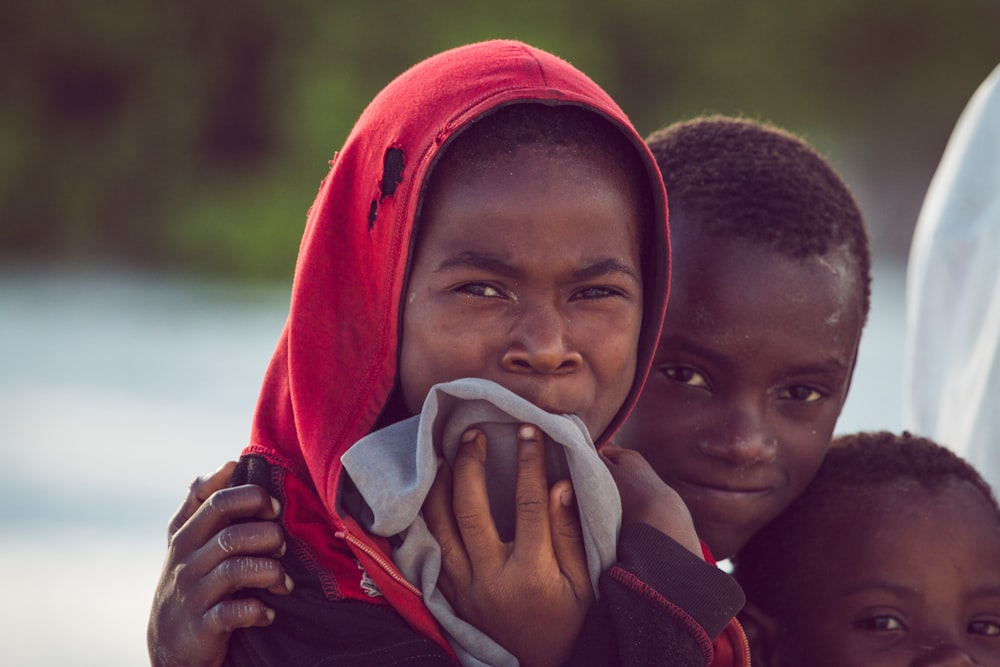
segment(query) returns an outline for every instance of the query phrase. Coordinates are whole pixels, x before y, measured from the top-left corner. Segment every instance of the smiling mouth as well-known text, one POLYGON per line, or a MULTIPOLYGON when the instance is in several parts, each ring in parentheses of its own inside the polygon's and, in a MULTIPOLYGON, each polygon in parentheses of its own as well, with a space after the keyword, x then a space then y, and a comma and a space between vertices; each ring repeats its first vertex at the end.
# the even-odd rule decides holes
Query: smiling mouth
POLYGON ((758 487, 736 487, 736 486, 691 480, 682 479, 677 481, 680 486, 688 488, 699 493, 721 498, 742 499, 759 496, 767 495, 772 491, 771 487, 762 486, 758 487))

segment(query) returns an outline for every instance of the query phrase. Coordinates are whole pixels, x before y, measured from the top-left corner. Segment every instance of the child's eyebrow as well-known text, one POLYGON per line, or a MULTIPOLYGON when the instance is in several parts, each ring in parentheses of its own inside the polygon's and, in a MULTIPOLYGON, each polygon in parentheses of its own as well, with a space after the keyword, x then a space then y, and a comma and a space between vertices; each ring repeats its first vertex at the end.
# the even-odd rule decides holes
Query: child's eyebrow
POLYGON ((454 268, 472 268, 484 270, 513 278, 521 278, 521 272, 506 259, 497 255, 467 250, 459 253, 442 261, 434 272, 439 272, 454 268))
MULTIPOLYGON (((523 272, 503 257, 487 253, 466 250, 442 261, 434 272, 439 272, 453 268, 475 268, 513 278, 519 278, 523 277, 523 272)), ((616 273, 625 275, 638 283, 642 281, 634 268, 614 258, 592 259, 584 266, 573 271, 571 278, 575 281, 584 281, 616 273)))
POLYGON ((882 591, 894 594, 899 597, 913 597, 921 594, 911 586, 902 585, 878 580, 864 580, 853 585, 846 589, 843 594, 844 597, 875 591, 882 591))
POLYGON ((594 260, 586 266, 573 272, 573 279, 579 281, 584 281, 615 273, 623 274, 637 282, 641 282, 641 279, 634 268, 614 258, 605 258, 607 259, 594 260))
POLYGON ((987 598, 996 598, 1000 599, 1000 583, 991 583, 976 589, 971 593, 970 597, 974 599, 987 598))

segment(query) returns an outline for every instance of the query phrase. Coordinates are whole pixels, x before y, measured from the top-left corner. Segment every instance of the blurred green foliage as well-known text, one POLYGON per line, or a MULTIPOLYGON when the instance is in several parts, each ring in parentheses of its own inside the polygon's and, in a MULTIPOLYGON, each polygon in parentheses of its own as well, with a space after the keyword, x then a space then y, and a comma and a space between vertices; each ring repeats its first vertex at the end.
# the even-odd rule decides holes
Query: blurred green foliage
POLYGON ((177 0, 171 3, 113 0, 25 0, 0 4, 0 252, 9 259, 126 263, 261 278, 289 278, 307 210, 332 155, 369 99, 396 74, 423 57, 462 43, 497 37, 522 39, 569 59, 597 80, 620 102, 644 134, 677 119, 713 112, 743 114, 771 121, 805 135, 843 171, 867 211, 877 249, 903 253, 919 204, 955 120, 976 86, 1000 60, 1000 0, 862 0, 772 1, 567 0, 494 2, 354 2, 177 0))

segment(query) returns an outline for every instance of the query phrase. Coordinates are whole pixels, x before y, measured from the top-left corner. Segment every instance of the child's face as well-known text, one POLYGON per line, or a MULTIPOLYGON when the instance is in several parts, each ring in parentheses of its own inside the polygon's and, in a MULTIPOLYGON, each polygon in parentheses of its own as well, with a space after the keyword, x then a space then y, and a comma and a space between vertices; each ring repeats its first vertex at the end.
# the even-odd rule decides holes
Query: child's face
POLYGON ((521 148, 511 155, 500 156, 484 169, 455 169, 446 160, 438 168, 422 214, 422 224, 409 279, 404 313, 400 374, 403 395, 409 412, 418 413, 431 385, 464 377, 491 379, 550 412, 577 414, 596 439, 617 413, 633 385, 643 300, 638 233, 640 222, 634 195, 607 166, 561 152, 551 154, 540 148, 521 148))
POLYGON ((984 499, 966 482, 955 481, 932 495, 920 487, 895 484, 873 494, 870 502, 855 504, 855 511, 841 513, 822 528, 831 536, 808 571, 817 573, 815 584, 806 586, 790 609, 787 630, 777 637, 781 665, 891 666, 916 665, 1000 665, 1000 525, 984 499))
POLYGON ((697 531, 718 559, 732 556, 756 530, 779 514, 810 481, 825 454, 848 389, 861 329, 860 292, 854 266, 840 250, 822 258, 790 259, 759 244, 741 239, 709 238, 687 231, 674 237, 671 295, 654 366, 636 408, 615 440, 642 453, 660 476, 679 493, 691 511, 697 531))

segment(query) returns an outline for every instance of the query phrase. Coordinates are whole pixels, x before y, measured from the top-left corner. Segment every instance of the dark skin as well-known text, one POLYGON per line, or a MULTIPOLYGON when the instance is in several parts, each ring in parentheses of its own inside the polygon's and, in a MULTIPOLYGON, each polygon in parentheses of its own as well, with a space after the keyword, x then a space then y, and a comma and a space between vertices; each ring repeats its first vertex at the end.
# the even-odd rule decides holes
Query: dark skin
MULTIPOLYGON (((782 510, 806 484, 821 461, 847 393, 861 331, 857 276, 843 255, 797 263, 743 241, 699 240, 696 222, 674 218, 673 225, 674 268, 664 338, 642 398, 616 439, 646 456, 653 468, 643 460, 627 467, 611 466, 625 501, 621 478, 636 470, 653 470, 675 487, 692 511, 665 513, 681 524, 692 517, 700 535, 718 558, 732 556, 758 527, 782 510), (807 299, 794 299, 787 285, 821 286, 829 312, 819 313, 815 292, 807 299), (837 303, 846 308, 832 327, 809 328, 833 315, 837 303), (698 489, 707 478, 730 485, 729 491, 698 489), (742 331, 743 337, 723 336, 719 331, 742 331), (679 411, 669 419, 663 418, 675 405, 679 411), (739 484, 762 487, 742 492, 739 484), (751 365, 736 364, 736 360, 754 359, 751 365), (690 340, 699 341, 700 348, 687 346, 690 340), (768 297, 776 291, 786 298, 768 297), (798 369, 813 369, 803 375, 798 369)), ((678 495, 669 486, 659 489, 665 507, 676 507, 678 495)), ((658 519, 644 515, 641 501, 625 512, 655 526, 658 519)), ((676 539, 686 534, 682 524, 656 526, 676 539)), ((621 450, 603 449, 608 461, 622 461, 621 450)), ((238 621, 255 624, 261 618, 248 613, 238 621)), ((428 510, 444 512, 446 493, 435 496, 442 508, 428 510)), ((695 553, 698 544, 679 540, 695 553)))
MULTIPOLYGON (((483 170, 450 169, 444 160, 427 197, 421 234, 412 264, 404 312, 400 366, 401 394, 410 413, 416 413, 431 385, 465 376, 491 379, 550 412, 578 414, 595 438, 605 431, 632 388, 642 310, 641 264, 639 259, 637 198, 612 165, 601 160, 528 147, 500 158, 483 170)), ((507 544, 498 539, 486 498, 483 460, 488 443, 480 431, 466 433, 453 469, 444 466, 425 505, 425 520, 443 547, 441 590, 461 615, 530 666, 563 663, 594 600, 570 483, 565 480, 547 488, 543 444, 536 427, 524 425, 518 444, 516 538, 507 544)), ((225 589, 204 579, 182 580, 179 576, 196 560, 200 571, 226 570, 226 555, 213 548, 204 554, 194 543, 179 544, 175 533, 150 620, 150 649, 170 645, 192 665, 219 665, 231 629, 270 623, 267 609, 227 606, 226 624, 209 611, 238 589, 259 587, 247 574, 228 570, 225 589)), ((700 553, 689 514, 677 497, 636 453, 611 448, 605 458, 622 493, 624 520, 648 522, 700 553)), ((200 516, 191 497, 212 498, 229 491, 250 495, 246 487, 222 492, 220 480, 197 482, 177 518, 186 531, 207 540, 234 515, 211 519, 200 516)), ((273 516, 266 498, 247 498, 249 517, 273 516)))
POLYGON ((225 656, 229 636, 235 628, 270 625, 275 614, 258 599, 250 597, 233 598, 233 593, 246 588, 262 588, 277 594, 287 594, 294 587, 278 560, 287 547, 281 529, 273 520, 280 510, 279 504, 260 487, 254 485, 226 488, 237 463, 229 461, 211 475, 197 478, 191 485, 186 499, 168 525, 168 551, 163 572, 156 591, 147 637, 152 663, 158 665, 219 665, 225 656))
MULTIPOLYGON (((545 461, 537 429, 527 425, 522 429, 533 434, 519 439, 517 538, 508 544, 500 540, 489 509, 485 473, 486 438, 480 432, 470 431, 456 458, 454 472, 444 465, 424 505, 424 519, 442 547, 442 574, 439 586, 460 617, 474 624, 517 655, 524 665, 563 665, 580 630, 571 622, 581 623, 592 601, 579 521, 573 511, 573 489, 568 480, 562 480, 548 489, 545 480, 545 461), (562 592, 554 595, 547 590, 558 581, 562 592), (534 619, 544 627, 536 628, 525 618, 534 619), (562 576, 552 577, 557 567, 565 570, 562 576), (539 630, 545 634, 547 641, 539 643, 539 630)), ((701 550, 691 517, 679 496, 661 480, 641 455, 608 442, 599 453, 615 480, 622 500, 622 523, 646 523, 675 539, 700 558, 701 550)))
MULTIPOLYGON (((169 575, 166 568, 158 586, 148 636, 153 665, 221 666, 232 630, 244 627, 265 627, 273 621, 274 613, 255 598, 231 598, 233 591, 263 587, 277 594, 289 593, 293 586, 276 558, 284 548, 284 540, 273 540, 273 500, 256 485, 226 488, 235 461, 227 463, 214 474, 194 479, 184 502, 169 524, 167 562, 190 564, 190 570, 206 574, 185 579, 169 575), (229 554, 214 548, 212 528, 251 516, 263 520, 245 525, 254 527, 261 549, 251 540, 242 543, 229 554), (216 503, 219 514, 195 511, 208 500, 214 503, 220 494, 231 495, 232 503, 216 503), (182 525, 189 534, 207 534, 201 548, 193 541, 175 537, 182 525), (240 559, 252 557, 259 564, 256 569, 239 565, 240 559)), ((572 485, 564 479, 549 489, 545 483, 544 456, 526 451, 520 460, 518 474, 524 490, 517 513, 519 525, 526 524, 542 547, 537 553, 526 549, 514 555, 515 543, 503 544, 499 558, 496 551, 483 560, 497 564, 501 578, 521 562, 529 574, 536 571, 531 561, 546 559, 546 542, 550 543, 555 561, 571 561, 574 548, 582 555, 582 537, 579 522, 565 504, 573 500, 572 485), (536 511, 543 503, 549 508, 547 514, 536 511)), ((624 523, 648 523, 673 538, 701 558, 701 547, 690 516, 679 495, 664 483, 640 454, 608 442, 600 451, 620 490, 624 523)), ((474 585, 468 571, 455 558, 473 562, 464 555, 449 554, 448 544, 463 539, 450 509, 455 475, 444 465, 425 504, 425 515, 439 541, 448 562, 439 585, 464 619, 483 612, 476 600, 469 600, 467 591, 474 585)), ((485 486, 480 433, 470 430, 471 446, 463 445, 458 452, 458 474, 467 484, 485 486)), ((464 502, 465 533, 496 531, 484 496, 477 502, 464 502)), ((585 563, 578 560, 572 580, 583 581, 587 576, 585 563)), ((581 587, 564 589, 569 597, 579 599, 589 594, 589 580, 581 596, 581 587)), ((510 613, 524 613, 524 600, 510 600, 510 613)), ((506 593, 492 593, 494 604, 506 593)), ((553 664, 543 658, 538 664, 553 664)))
POLYGON ((851 489, 856 496, 838 501, 823 522, 838 539, 819 542, 797 559, 804 571, 790 573, 796 580, 810 582, 788 597, 785 610, 773 618, 754 606, 747 621, 749 630, 757 634, 755 665, 786 667, 808 664, 820 667, 897 667, 1000 664, 1000 522, 980 491, 964 480, 953 480, 933 492, 910 480, 901 480, 880 489, 851 489))
POLYGON ((825 256, 791 259, 757 243, 737 238, 706 238, 697 234, 697 222, 674 218, 672 280, 674 284, 654 365, 639 401, 615 441, 641 453, 689 507, 699 534, 717 558, 731 558, 759 528, 779 514, 808 484, 825 455, 849 388, 862 326, 857 270, 844 250, 834 250, 825 256))
MULTIPOLYGON (((675 262, 664 339, 640 401, 616 438, 622 445, 632 445, 649 460, 622 458, 634 452, 607 445, 602 452, 620 486, 626 516, 654 525, 698 554, 697 541, 684 540, 686 522, 692 520, 716 557, 730 557, 761 524, 781 511, 811 478, 828 447, 829 439, 846 397, 861 330, 857 277, 843 257, 826 258, 801 265, 742 241, 699 240, 681 220, 675 220, 673 242, 675 262), (811 323, 825 321, 818 313, 816 293, 808 299, 766 299, 771 290, 783 290, 786 284, 812 287, 824 284, 825 303, 849 306, 834 326, 810 330, 811 323), (771 478, 772 492, 703 492, 685 481, 706 470, 732 485, 754 479, 771 478), (678 489, 656 485, 656 493, 636 494, 637 502, 631 505, 623 478, 630 477, 638 484, 652 470, 678 489), (663 513, 674 520, 658 526, 657 513, 645 513, 643 498, 659 497, 664 507, 678 508, 680 497, 689 502, 691 510, 663 513), (706 283, 701 277, 724 273, 728 265, 738 277, 706 283), (738 374, 729 371, 743 358, 755 359, 738 374), (717 330, 745 330, 743 337, 719 336, 717 330), (713 320, 704 319, 709 309, 719 312, 713 320), (688 348, 689 340, 700 340, 700 347, 688 348), (701 330, 709 321, 719 328, 701 330), (689 298, 689 285, 700 285, 689 298), (813 368, 803 376, 800 368, 813 368)), ((445 513, 446 493, 436 496, 441 506, 428 511, 445 513)))

